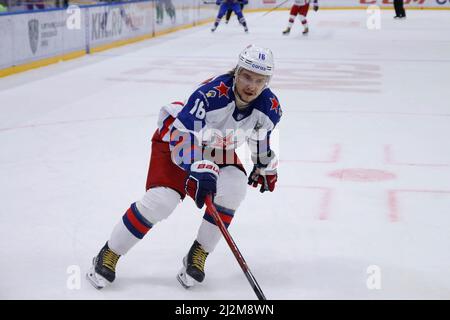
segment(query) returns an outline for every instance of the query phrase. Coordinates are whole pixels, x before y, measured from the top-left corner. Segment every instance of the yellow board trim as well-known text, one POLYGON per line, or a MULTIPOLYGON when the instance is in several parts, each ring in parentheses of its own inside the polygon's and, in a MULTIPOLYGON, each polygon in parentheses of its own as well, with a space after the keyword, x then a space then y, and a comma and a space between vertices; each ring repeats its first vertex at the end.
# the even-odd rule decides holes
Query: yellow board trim
POLYGON ((81 51, 77 51, 66 54, 48 58, 43 59, 20 65, 9 67, 4 69, 0 69, 0 78, 3 77, 37 68, 50 65, 50 64, 54 64, 62 61, 66 61, 84 56, 86 54, 85 49, 81 51))
POLYGON ((145 40, 152 38, 161 36, 179 31, 188 29, 214 21, 211 17, 210 19, 201 20, 195 24, 191 24, 183 25, 156 32, 153 34, 148 34, 122 40, 120 40, 110 43, 90 48, 90 53, 96 53, 126 45, 145 40))
POLYGON ((120 40, 110 43, 105 44, 90 48, 90 53, 96 53, 122 46, 140 41, 142 41, 153 37, 153 35, 151 34, 145 34, 147 35, 142 35, 137 37, 121 40, 120 40))
MULTIPOLYGON (((115 48, 152 38, 187 29, 214 21, 213 17, 209 19, 200 20, 200 21, 194 24, 189 24, 175 27, 165 30, 157 32, 154 34, 148 34, 135 37, 128 39, 121 40, 91 48, 89 53, 96 53, 115 48)), ((52 57, 15 66, 9 67, 4 69, 0 69, 0 78, 37 68, 47 66, 61 61, 65 61, 87 55, 84 50, 70 53, 63 55, 52 57)))

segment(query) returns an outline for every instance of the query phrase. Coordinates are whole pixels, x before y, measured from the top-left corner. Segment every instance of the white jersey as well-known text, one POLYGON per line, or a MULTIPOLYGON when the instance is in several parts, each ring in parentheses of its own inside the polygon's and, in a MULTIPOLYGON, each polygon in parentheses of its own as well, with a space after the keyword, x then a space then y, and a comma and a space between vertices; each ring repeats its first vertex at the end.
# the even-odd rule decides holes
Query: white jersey
POLYGON ((213 148, 234 149, 238 147, 252 134, 255 129, 265 132, 271 132, 281 117, 281 111, 278 100, 271 90, 266 88, 256 100, 252 102, 250 107, 243 111, 239 111, 235 104, 234 94, 232 90, 232 76, 224 75, 214 79, 200 87, 190 98, 186 104, 177 102, 166 105, 161 108, 158 121, 158 125, 162 140, 168 142, 170 141, 170 134, 173 126, 184 132, 189 132, 200 138, 200 142, 213 148))
POLYGON ((266 146, 270 148, 269 138, 270 134, 281 118, 282 112, 277 98, 269 88, 264 89, 258 97, 244 110, 239 110, 235 104, 235 96, 233 90, 233 75, 225 74, 213 79, 199 87, 190 97, 186 103, 174 103, 164 106, 161 110, 158 124, 160 136, 163 141, 169 142, 172 147, 179 143, 178 136, 174 136, 170 133, 179 131, 191 134, 199 145, 207 146, 214 149, 234 150, 245 142, 251 142, 248 140, 267 140, 266 146))

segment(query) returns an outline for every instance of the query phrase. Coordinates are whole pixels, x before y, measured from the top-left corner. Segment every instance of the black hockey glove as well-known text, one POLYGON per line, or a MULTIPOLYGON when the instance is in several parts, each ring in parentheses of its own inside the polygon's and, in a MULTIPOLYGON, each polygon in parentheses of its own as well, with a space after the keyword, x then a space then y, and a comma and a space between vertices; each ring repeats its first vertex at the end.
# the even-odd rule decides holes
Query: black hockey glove
POLYGON ((278 178, 277 172, 278 160, 274 152, 270 150, 267 155, 262 156, 252 156, 254 164, 254 166, 249 176, 248 180, 248 184, 256 188, 260 183, 260 192, 263 193, 267 191, 273 192, 278 178), (264 161, 260 161, 262 157, 264 161))

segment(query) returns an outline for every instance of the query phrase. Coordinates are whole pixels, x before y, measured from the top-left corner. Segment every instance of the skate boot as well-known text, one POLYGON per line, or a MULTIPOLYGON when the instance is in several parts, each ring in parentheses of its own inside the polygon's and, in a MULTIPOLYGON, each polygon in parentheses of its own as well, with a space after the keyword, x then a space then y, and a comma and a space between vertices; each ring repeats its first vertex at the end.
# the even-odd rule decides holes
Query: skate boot
POLYGON ((211 32, 215 32, 215 31, 217 28, 217 26, 213 26, 211 30, 211 32))
POLYGON ((244 30, 247 34, 249 32, 248 27, 244 27, 244 30))
POLYGON ((307 26, 302 33, 303 35, 307 35, 309 31, 309 29, 307 26))
POLYGON ((285 30, 281 33, 284 35, 289 35, 291 30, 291 28, 287 27, 286 30, 285 30))
POLYGON ((188 253, 183 259, 183 267, 178 274, 177 278, 181 285, 187 289, 193 286, 196 282, 201 283, 204 279, 205 276, 204 269, 205 262, 208 255, 208 251, 207 253, 196 240, 195 240, 188 253))
POLYGON ((95 288, 100 289, 111 283, 115 280, 115 268, 120 256, 115 253, 108 247, 108 243, 106 243, 100 251, 98 255, 93 258, 93 263, 90 270, 86 275, 88 280, 95 288))

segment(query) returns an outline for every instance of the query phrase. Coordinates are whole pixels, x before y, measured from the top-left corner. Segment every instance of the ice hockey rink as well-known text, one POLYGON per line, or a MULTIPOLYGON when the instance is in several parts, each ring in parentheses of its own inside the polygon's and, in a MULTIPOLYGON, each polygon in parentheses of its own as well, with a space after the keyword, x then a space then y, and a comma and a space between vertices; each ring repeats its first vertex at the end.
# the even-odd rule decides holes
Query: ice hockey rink
POLYGON ((151 137, 155 129, 160 106, 172 101, 186 99, 197 84, 213 75, 229 71, 236 63, 238 53, 250 43, 271 47, 277 60, 272 88, 280 100, 283 116, 274 139, 280 157, 279 180, 275 193, 263 194, 249 187, 246 199, 239 209, 229 230, 268 299, 450 299, 450 11, 407 11, 407 20, 395 21, 391 10, 382 10, 380 30, 369 30, 366 25, 368 16, 365 10, 323 11, 309 13, 310 35, 303 36, 297 20, 289 37, 280 35, 287 23, 288 11, 277 11, 263 17, 263 11, 246 15, 251 33, 245 34, 234 16, 228 25, 222 24, 213 35, 209 24, 0 79, 0 177, 1 212, 0 217, 0 299, 257 299, 225 241, 207 258, 205 282, 189 290, 182 288, 175 277, 195 237, 203 213, 187 198, 168 219, 157 225, 119 262, 115 284, 100 291, 93 288, 84 277, 93 258, 109 237, 111 231, 129 206, 143 195, 148 165, 151 137))

